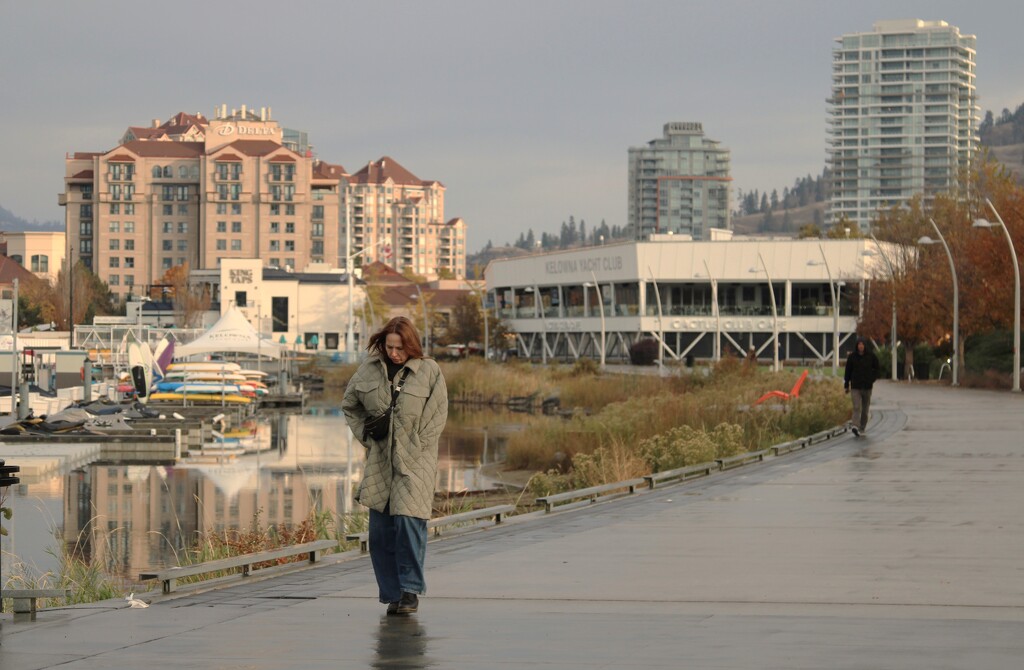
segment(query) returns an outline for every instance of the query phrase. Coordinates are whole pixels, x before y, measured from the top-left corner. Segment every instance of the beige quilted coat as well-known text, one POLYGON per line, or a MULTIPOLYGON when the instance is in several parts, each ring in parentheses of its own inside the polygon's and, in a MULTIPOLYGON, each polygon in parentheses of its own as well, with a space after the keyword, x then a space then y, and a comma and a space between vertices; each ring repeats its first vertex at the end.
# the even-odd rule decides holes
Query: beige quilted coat
POLYGON ((391 385, 388 381, 385 362, 375 355, 362 363, 348 384, 342 404, 347 421, 357 439, 367 448, 364 475, 355 496, 356 502, 382 513, 390 500, 389 514, 430 519, 436 480, 438 443, 447 418, 448 400, 445 381, 437 363, 431 359, 409 359, 405 365, 411 371, 399 396, 391 421, 391 432, 387 440, 363 442, 363 428, 367 417, 381 414, 391 402, 391 385))

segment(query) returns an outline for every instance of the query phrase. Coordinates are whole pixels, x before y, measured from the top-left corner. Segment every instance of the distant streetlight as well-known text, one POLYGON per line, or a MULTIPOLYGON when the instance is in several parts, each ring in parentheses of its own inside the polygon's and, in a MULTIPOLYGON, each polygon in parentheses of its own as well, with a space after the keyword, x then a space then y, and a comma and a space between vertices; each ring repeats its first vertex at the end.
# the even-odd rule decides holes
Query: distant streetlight
MULTIPOLYGON (((713 314, 716 320, 716 336, 713 347, 713 359, 716 363, 720 360, 721 350, 721 318, 720 309, 718 303, 718 287, 717 280, 712 276, 706 258, 703 261, 712 290, 713 314)), ((695 276, 700 276, 698 272, 695 276)))
POLYGON ((659 331, 659 355, 658 359, 659 365, 659 369, 663 371, 664 367, 663 357, 664 353, 664 338, 663 317, 661 300, 660 296, 660 292, 657 281, 649 265, 648 272, 651 278, 655 291, 657 304, 659 331))
POLYGON ((933 220, 929 219, 930 223, 938 236, 938 241, 932 239, 928 236, 921 237, 918 241, 918 245, 928 245, 941 243, 945 250, 950 265, 953 287, 953 308, 952 367, 952 386, 958 386, 959 329, 958 281, 952 254, 941 232, 933 220))
POLYGON ((816 261, 812 259, 807 261, 808 266, 824 265, 829 281, 829 286, 831 297, 833 316, 833 351, 832 360, 833 376, 838 376, 839 360, 839 306, 837 298, 837 286, 834 284, 832 274, 822 245, 819 241, 819 249, 822 257, 822 261, 816 261))
MULTIPOLYGON (((418 283, 414 283, 422 309, 424 322, 424 331, 423 342, 426 354, 429 355, 430 347, 429 325, 427 309, 422 292, 418 283)), ((417 295, 410 295, 409 298, 415 301, 417 299, 417 295)))
MULTIPOLYGON (((773 337, 772 341, 773 353, 773 372, 780 372, 779 355, 779 347, 778 318, 776 301, 771 276, 762 255, 758 251, 758 259, 767 278, 771 301, 771 305, 773 320, 773 337)), ((756 274, 760 272, 757 267, 749 268, 749 272, 756 274)))
POLYGON ((1014 306, 1013 361, 1013 392, 1021 392, 1020 382, 1021 362, 1020 352, 1021 346, 1020 324, 1021 304, 1021 282, 1018 261, 1012 238, 1004 222, 990 200, 986 198, 986 202, 997 218, 998 223, 993 223, 981 217, 973 222, 973 226, 981 228, 1001 227, 1004 233, 1009 246, 1013 265, 1015 281, 1014 306))
POLYGON ((353 324, 354 318, 353 309, 354 277, 352 264, 357 257, 365 253, 376 249, 385 243, 386 239, 380 239, 373 246, 366 247, 346 258, 346 267, 348 294, 347 305, 348 317, 348 322, 346 334, 346 357, 349 362, 353 362, 354 336, 353 324))
MULTIPOLYGON (((897 369, 897 316, 896 293, 896 280, 894 268, 888 257, 882 249, 881 245, 875 236, 872 233, 870 236, 873 241, 889 272, 892 289, 892 305, 890 346, 891 350, 891 380, 895 382, 898 378, 897 369)), ((868 257, 873 256, 875 252, 865 249, 861 254, 868 257)))
POLYGON ((489 359, 489 323, 488 312, 486 302, 486 290, 474 289, 471 284, 470 291, 479 296, 484 319, 484 359, 486 363, 489 359))
POLYGON ((595 288, 597 294, 600 313, 601 335, 600 367, 604 370, 605 364, 606 334, 605 313, 603 307, 603 298, 600 287, 596 279, 595 273, 591 270, 593 283, 584 283, 584 287, 588 288, 592 287, 595 288))

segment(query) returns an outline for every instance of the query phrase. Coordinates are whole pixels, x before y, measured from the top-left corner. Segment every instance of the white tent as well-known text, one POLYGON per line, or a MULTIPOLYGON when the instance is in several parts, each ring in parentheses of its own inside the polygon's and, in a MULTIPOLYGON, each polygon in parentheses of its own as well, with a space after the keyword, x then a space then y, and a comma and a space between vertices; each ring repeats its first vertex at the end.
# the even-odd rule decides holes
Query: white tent
POLYGON ((176 346, 174 354, 175 358, 184 358, 196 355, 212 353, 251 353, 278 359, 281 355, 281 346, 266 338, 262 338, 237 308, 233 305, 207 332, 192 342, 176 346))

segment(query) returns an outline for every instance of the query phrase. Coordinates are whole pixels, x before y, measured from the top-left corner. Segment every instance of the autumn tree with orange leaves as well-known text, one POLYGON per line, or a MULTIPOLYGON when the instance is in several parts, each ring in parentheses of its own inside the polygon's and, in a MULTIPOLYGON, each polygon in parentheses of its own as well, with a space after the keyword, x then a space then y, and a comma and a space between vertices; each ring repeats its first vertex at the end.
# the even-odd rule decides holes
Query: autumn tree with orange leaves
MULTIPOLYGON (((908 366, 913 364, 913 345, 924 342, 951 352, 953 319, 953 286, 947 257, 941 245, 919 245, 918 240, 924 236, 936 237, 929 220, 933 220, 949 246, 958 278, 960 342, 958 354, 960 369, 964 370, 964 346, 973 336, 1000 330, 1012 331, 1014 278, 1011 259, 1004 235, 997 229, 979 229, 971 225, 978 217, 996 221, 996 217, 986 202, 987 198, 1003 218, 1019 256, 1024 252, 1024 190, 1001 165, 986 160, 965 182, 966 187, 958 192, 937 195, 927 211, 919 198, 881 214, 872 230, 879 240, 894 243, 896 257, 890 259, 895 267, 895 290, 898 320, 898 336, 905 346, 908 366)), ((875 280, 868 295, 860 328, 864 335, 881 340, 889 340, 893 287, 887 275, 875 280)))

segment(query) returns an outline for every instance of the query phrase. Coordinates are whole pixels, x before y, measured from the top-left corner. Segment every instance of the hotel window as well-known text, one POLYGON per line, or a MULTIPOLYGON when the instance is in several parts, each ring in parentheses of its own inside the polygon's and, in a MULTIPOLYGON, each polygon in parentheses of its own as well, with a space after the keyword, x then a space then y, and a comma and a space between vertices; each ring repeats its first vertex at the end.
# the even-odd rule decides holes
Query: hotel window
POLYGON ((270 225, 270 232, 276 234, 280 232, 280 226, 279 222, 271 222, 270 225))
POLYGON ((85 219, 92 219, 92 204, 81 204, 79 210, 79 217, 85 219))
POLYGON ((160 178, 162 175, 162 171, 160 166, 154 166, 151 171, 153 179, 154 178, 160 178))
POLYGON ((124 205, 124 213, 127 215, 134 215, 135 211, 135 207, 134 203, 128 203, 124 205))
POLYGON ((216 233, 227 233, 227 221, 216 221, 216 233))
POLYGON ((234 239, 236 240, 231 240, 231 251, 242 251, 242 245, 241 240, 234 239))
POLYGON ((289 302, 287 297, 272 297, 271 302, 272 332, 288 332, 289 328, 289 302))
POLYGON ((117 221, 110 221, 108 227, 108 232, 113 233, 120 233, 120 223, 117 221))
POLYGON ((127 268, 135 268, 134 257, 125 257, 124 261, 124 267, 127 268))
POLYGON ((311 233, 313 237, 322 237, 324 234, 324 223, 313 223, 311 229, 311 233))
POLYGON ((231 214, 234 215, 240 215, 242 209, 241 204, 231 204, 231 214))
POLYGON ((285 261, 286 266, 292 268, 296 267, 295 263, 295 259, 293 258, 286 258, 285 261))
POLYGON ((120 239, 109 239, 109 250, 114 251, 120 250, 120 239))
POLYGON ((177 244, 177 248, 179 252, 186 252, 188 249, 188 240, 178 240, 177 244))
MULTIPOLYGON (((176 187, 177 201, 187 201, 189 198, 189 187, 186 185, 180 185, 176 187)), ((186 210, 187 213, 187 207, 186 210)))
POLYGON ((228 184, 218 184, 216 188, 217 194, 217 198, 220 200, 228 200, 228 184))
POLYGON ((269 244, 269 247, 270 251, 280 251, 280 242, 277 240, 271 240, 269 244))
POLYGON ((324 205, 314 205, 312 208, 312 219, 317 220, 322 220, 324 217, 324 205))
POLYGON ((107 282, 109 286, 118 286, 120 283, 120 279, 119 275, 114 274, 109 276, 107 282))
POLYGON ((278 204, 271 204, 270 207, 270 214, 273 215, 279 215, 280 213, 280 205, 278 204))
POLYGON ((166 205, 166 204, 162 206, 162 214, 165 216, 173 216, 173 205, 166 205))
POLYGON ((80 240, 80 245, 81 249, 80 250, 82 254, 91 254, 93 249, 92 240, 80 240))
POLYGON ((280 268, 280 259, 275 258, 271 258, 269 261, 269 266, 275 268, 280 268))
POLYGON ((225 215, 227 212, 227 205, 224 203, 216 203, 216 214, 221 215, 225 215))
POLYGON ((188 222, 178 222, 178 234, 188 234, 188 222))
POLYGON ((135 225, 133 221, 125 221, 123 227, 125 233, 135 233, 135 225))
POLYGON ((188 178, 188 167, 183 165, 179 166, 178 173, 180 179, 184 179, 188 178))
POLYGON ((135 187, 133 184, 125 184, 124 187, 124 200, 130 200, 133 198, 135 187))
POLYGON ((126 251, 134 251, 135 248, 134 239, 126 239, 124 242, 124 247, 126 251))
POLYGON ((169 234, 173 233, 173 222, 163 222, 162 227, 162 232, 165 234, 169 234))
POLYGON ((172 260, 169 256, 162 259, 161 265, 163 270, 168 270, 172 268, 172 260))
MULTIPOLYGON (((162 187, 161 200, 166 201, 170 201, 174 200, 174 195, 175 187, 170 185, 166 185, 162 187)), ((164 208, 168 207, 166 204, 164 208)))
POLYGON ((295 242, 292 240, 287 240, 285 241, 285 245, 284 247, 285 251, 295 251, 295 242))
POLYGON ((162 176, 165 178, 171 178, 173 175, 172 171, 172 167, 168 165, 169 166, 163 166, 162 171, 162 176))
POLYGON ((324 252, 324 244, 323 240, 312 240, 312 254, 316 256, 322 256, 324 252))
POLYGON ((285 233, 288 234, 294 234, 295 232, 295 226, 294 222, 286 222, 285 225, 285 233))
POLYGON ((223 251, 227 249, 226 240, 222 239, 218 239, 216 242, 216 250, 223 251))
POLYGON ((294 216, 295 214, 295 205, 291 204, 289 204, 285 206, 285 215, 288 216, 294 216))
POLYGON ((233 221, 232 224, 232 233, 241 233, 242 231, 242 225, 240 221, 233 221))
POLYGON ((48 256, 44 255, 33 255, 31 258, 31 271, 43 273, 48 272, 48 256))
POLYGON ((179 257, 177 260, 177 265, 184 265, 186 262, 186 258, 182 257, 179 257))
POLYGON ((240 184, 231 184, 230 187, 231 200, 236 200, 236 201, 240 199, 240 195, 241 189, 240 184))
MULTIPOLYGON (((287 185, 283 187, 284 195, 284 201, 290 201, 294 200, 295 189, 295 185, 287 185)), ((292 215, 294 215, 294 205, 293 208, 292 215)))
POLYGON ((109 268, 120 268, 120 257, 109 257, 109 268))
POLYGON ((116 215, 120 213, 120 203, 111 203, 109 206, 109 214, 116 215))
POLYGON ((127 286, 134 286, 135 282, 134 281, 134 275, 124 275, 124 284, 127 286))
POLYGON ((164 239, 166 240, 162 240, 162 250, 168 252, 173 250, 173 244, 171 240, 164 239))
POLYGON ((178 207, 178 214, 182 216, 186 216, 189 213, 187 204, 179 204, 178 207))
POLYGON ((83 236, 91 236, 93 231, 93 224, 90 222, 80 222, 79 227, 79 234, 83 236))

